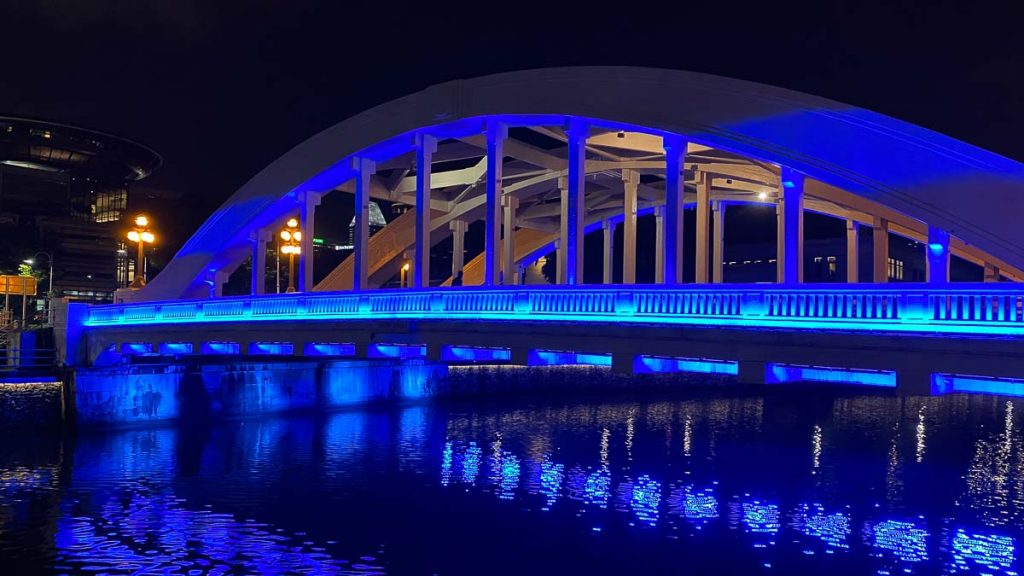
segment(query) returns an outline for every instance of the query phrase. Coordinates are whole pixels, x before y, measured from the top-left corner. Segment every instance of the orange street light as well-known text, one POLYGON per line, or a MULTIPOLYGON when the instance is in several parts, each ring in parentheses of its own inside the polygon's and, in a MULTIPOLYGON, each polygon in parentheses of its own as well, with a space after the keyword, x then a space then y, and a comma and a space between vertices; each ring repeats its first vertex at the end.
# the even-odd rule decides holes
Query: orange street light
POLYGON ((288 256, 289 263, 288 286, 286 292, 291 293, 296 291, 294 279, 294 260, 295 256, 301 254, 301 246, 302 234, 298 227, 300 222, 294 218, 290 218, 286 223, 286 227, 279 232, 279 239, 285 243, 280 245, 280 253, 288 256))
POLYGON ((151 244, 155 243, 155 236, 148 228, 150 221, 148 217, 140 214, 133 220, 134 226, 127 234, 127 239, 138 244, 137 256, 135 273, 133 281, 130 286, 134 288, 140 288, 146 285, 146 281, 143 269, 144 249, 145 244, 151 244))

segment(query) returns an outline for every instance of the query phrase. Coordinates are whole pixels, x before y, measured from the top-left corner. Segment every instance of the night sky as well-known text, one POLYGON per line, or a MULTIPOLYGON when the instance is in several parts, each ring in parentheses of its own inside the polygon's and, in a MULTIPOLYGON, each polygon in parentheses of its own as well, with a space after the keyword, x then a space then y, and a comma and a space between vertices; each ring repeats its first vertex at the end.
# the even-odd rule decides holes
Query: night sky
POLYGON ((1011 1, 969 2, 814 2, 802 7, 760 2, 754 9, 737 2, 624 3, 613 11, 594 1, 575 8, 559 8, 557 2, 477 2, 463 6, 438 1, 417 3, 287 0, 256 2, 165 0, 116 3, 69 0, 39 2, 0 0, 0 114, 41 118, 106 131, 145 143, 162 154, 166 165, 145 184, 182 193, 179 211, 165 224, 168 248, 176 248, 218 204, 268 163, 314 133, 367 108, 442 81, 511 70, 560 65, 637 65, 692 70, 768 83, 861 106, 930 128, 1019 160, 1024 160, 1024 35, 1011 1))

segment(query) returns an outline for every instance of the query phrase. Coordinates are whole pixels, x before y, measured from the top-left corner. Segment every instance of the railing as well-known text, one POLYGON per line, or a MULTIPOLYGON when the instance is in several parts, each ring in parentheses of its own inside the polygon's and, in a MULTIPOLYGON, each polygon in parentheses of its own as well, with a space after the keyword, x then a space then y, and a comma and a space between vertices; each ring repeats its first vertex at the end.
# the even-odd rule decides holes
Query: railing
POLYGON ((938 287, 920 284, 775 286, 771 285, 595 286, 526 286, 438 288, 426 290, 382 290, 359 292, 327 292, 93 306, 88 308, 85 324, 92 327, 207 322, 249 322, 253 321, 412 318, 468 318, 513 320, 590 321, 736 325, 756 327, 794 327, 875 330, 902 330, 1004 334, 1024 334, 1024 285, 1004 284, 949 284, 938 287))

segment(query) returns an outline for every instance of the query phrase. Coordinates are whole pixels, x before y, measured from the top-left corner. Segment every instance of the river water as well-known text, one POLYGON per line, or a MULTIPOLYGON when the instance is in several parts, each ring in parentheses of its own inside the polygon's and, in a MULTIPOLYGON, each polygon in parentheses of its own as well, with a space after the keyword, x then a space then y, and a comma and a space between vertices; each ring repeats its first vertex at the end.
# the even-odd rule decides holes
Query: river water
POLYGON ((0 439, 0 573, 206 573, 555 574, 1018 574, 1024 533, 1024 402, 985 396, 910 398, 782 387, 755 392, 700 391, 689 395, 630 397, 620 393, 603 397, 432 404, 224 422, 207 426, 169 427, 0 439))

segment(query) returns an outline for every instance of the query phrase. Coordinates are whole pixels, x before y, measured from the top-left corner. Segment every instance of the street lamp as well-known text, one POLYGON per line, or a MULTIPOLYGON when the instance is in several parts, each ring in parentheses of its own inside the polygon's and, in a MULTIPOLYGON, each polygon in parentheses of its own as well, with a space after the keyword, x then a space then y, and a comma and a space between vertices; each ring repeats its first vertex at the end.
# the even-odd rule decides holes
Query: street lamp
POLYGON ((280 253, 288 255, 289 259, 289 268, 287 293, 292 293, 296 291, 294 280, 294 256, 301 254, 301 247, 302 233, 299 229, 299 224, 296 218, 290 218, 286 223, 285 228, 280 231, 279 237, 284 243, 280 248, 280 253))
POLYGON ((53 257, 51 253, 44 251, 40 251, 35 253, 32 258, 25 259, 23 262, 31 266, 34 266, 36 262, 36 258, 41 255, 46 255, 49 267, 48 276, 48 289, 45 301, 46 302, 47 322, 48 324, 52 324, 52 320, 51 316, 52 312, 53 282, 53 257))
POLYGON ((150 222, 147 216, 143 215, 138 215, 134 220, 134 225, 127 235, 128 240, 138 244, 138 248, 135 275, 130 287, 135 288, 140 288, 145 286, 146 282, 143 271, 144 245, 148 243, 151 244, 155 242, 155 236, 148 228, 150 222))

